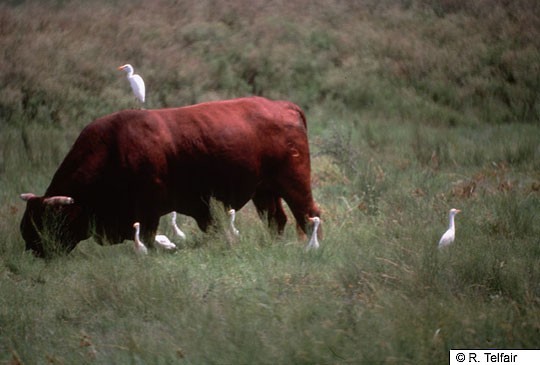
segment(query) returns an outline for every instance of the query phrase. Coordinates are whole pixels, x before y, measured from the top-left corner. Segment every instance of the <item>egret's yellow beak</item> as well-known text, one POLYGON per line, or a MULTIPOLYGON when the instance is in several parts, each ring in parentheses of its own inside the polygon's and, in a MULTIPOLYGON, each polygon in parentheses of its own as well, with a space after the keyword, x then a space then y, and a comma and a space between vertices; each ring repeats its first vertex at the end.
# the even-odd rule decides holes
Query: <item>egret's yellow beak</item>
POLYGON ((121 70, 122 70, 126 67, 124 66, 120 66, 116 69, 121 70))

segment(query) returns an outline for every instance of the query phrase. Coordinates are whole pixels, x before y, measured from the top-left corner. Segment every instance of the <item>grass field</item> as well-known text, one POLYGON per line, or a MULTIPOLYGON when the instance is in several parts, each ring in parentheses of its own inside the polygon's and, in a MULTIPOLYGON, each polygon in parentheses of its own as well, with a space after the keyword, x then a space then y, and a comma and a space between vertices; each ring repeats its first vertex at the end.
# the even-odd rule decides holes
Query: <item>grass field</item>
MULTIPOLYGON (((435 0, 383 1, 179 1, 11 1, 0 4, 0 194, 0 364, 234 364, 447 363, 450 348, 540 348, 540 9, 536 1, 451 1, 435 0), (137 258, 130 243, 101 247, 91 239, 80 244, 72 253, 44 261, 26 252, 18 227, 25 207, 18 195, 24 192, 44 193, 54 172, 84 125, 99 116, 135 105, 128 83, 116 67, 129 61, 147 84, 148 109, 256 94, 296 102, 306 111, 312 155, 314 196, 321 207, 325 235, 319 250, 306 252, 291 223, 282 238, 272 237, 249 204, 236 215, 240 238, 230 246, 221 230, 203 235, 188 216, 179 220, 188 237, 176 254, 156 253, 137 258), (446 250, 437 250, 438 240, 447 227, 448 209, 458 207, 456 242, 446 250)), ((165 216, 159 232, 174 236, 165 216)), ((217 209, 222 223, 228 218, 217 209)))

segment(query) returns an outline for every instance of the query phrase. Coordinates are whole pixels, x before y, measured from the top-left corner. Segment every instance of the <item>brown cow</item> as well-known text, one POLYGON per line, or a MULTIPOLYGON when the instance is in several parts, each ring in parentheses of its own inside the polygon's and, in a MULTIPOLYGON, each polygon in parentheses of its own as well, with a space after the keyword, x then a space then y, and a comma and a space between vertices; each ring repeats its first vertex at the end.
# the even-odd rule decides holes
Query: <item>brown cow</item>
POLYGON ((307 218, 320 215, 319 209, 313 200, 310 183, 310 159, 305 116, 297 105, 284 101, 272 101, 258 96, 224 101, 209 102, 180 108, 152 110, 125 110, 100 118, 85 127, 58 169, 43 198, 30 193, 20 195, 28 203, 21 224, 21 232, 27 247, 40 257, 46 253, 43 246, 44 232, 53 233, 68 252, 80 241, 93 235, 101 243, 103 239, 114 244, 133 237, 133 222, 141 222, 141 235, 144 242, 152 243, 162 215, 175 211, 193 217, 202 230, 206 231, 212 221, 209 206, 210 197, 214 197, 228 207, 238 210, 252 199, 260 215, 267 215, 269 224, 282 233, 287 219, 280 198, 287 202, 300 229, 306 233, 307 218))

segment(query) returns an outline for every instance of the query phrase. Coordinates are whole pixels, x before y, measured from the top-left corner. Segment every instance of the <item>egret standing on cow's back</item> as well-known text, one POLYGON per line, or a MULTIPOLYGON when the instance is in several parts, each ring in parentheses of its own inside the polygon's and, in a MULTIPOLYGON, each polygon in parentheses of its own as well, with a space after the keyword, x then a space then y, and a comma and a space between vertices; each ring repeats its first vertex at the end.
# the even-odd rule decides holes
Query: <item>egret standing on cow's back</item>
POLYGON ((457 213, 461 212, 460 210, 452 208, 449 212, 449 225, 448 229, 442 236, 439 242, 438 247, 440 248, 445 247, 449 245, 454 241, 455 237, 455 227, 454 218, 457 213))
POLYGON ((133 91, 136 97, 141 103, 145 103, 145 85, 143 80, 140 75, 134 74, 134 70, 130 63, 122 66, 118 67, 118 70, 122 70, 127 72, 127 78, 129 81, 133 91))

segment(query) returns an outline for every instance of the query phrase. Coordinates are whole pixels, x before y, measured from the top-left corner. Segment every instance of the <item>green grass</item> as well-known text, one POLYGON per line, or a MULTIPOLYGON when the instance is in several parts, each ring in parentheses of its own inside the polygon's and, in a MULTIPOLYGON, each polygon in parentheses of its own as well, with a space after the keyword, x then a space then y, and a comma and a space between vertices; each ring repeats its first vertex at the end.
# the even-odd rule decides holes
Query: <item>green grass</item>
MULTIPOLYGON (((131 2, 11 2, 0 6, 0 41, 5 51, 0 60, 0 363, 45 364, 140 364, 441 363, 447 363, 449 348, 540 348, 540 126, 539 122, 538 15, 534 1, 481 3, 434 1, 309 2, 297 0, 275 5, 238 0, 226 3, 161 1, 143 5, 131 2), (318 251, 306 252, 291 223, 282 238, 270 235, 250 204, 236 215, 240 237, 232 243, 223 232, 227 217, 217 205, 220 226, 210 234, 202 234, 190 218, 179 219, 188 239, 175 254, 155 252, 142 258, 133 253, 132 242, 101 247, 91 239, 81 243, 72 253, 40 261, 26 252, 18 227, 25 207, 18 194, 25 192, 43 193, 62 159, 84 125, 99 116, 135 105, 126 79, 115 67, 130 61, 147 82, 148 109, 254 94, 294 101, 306 110, 312 154, 314 194, 323 211, 324 238, 318 251), (459 208, 456 243, 440 252, 436 243, 446 228, 448 209, 459 208)), ((159 231, 173 237, 165 216, 159 231)))

